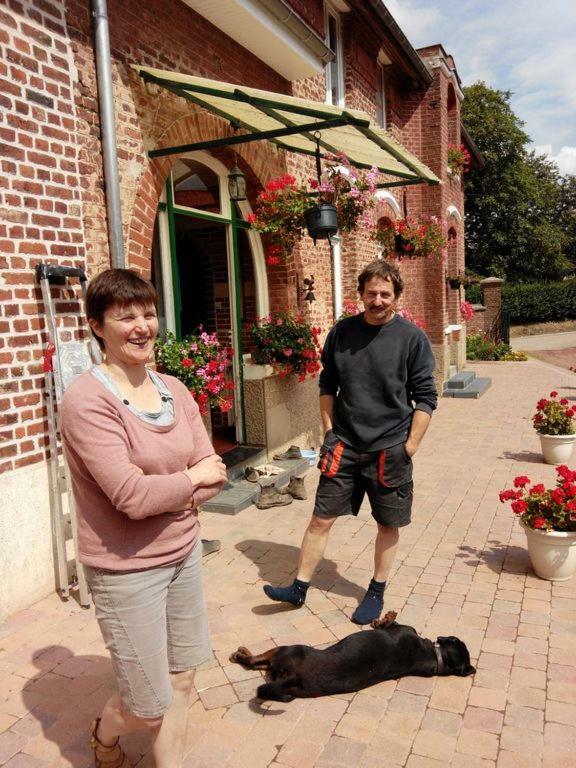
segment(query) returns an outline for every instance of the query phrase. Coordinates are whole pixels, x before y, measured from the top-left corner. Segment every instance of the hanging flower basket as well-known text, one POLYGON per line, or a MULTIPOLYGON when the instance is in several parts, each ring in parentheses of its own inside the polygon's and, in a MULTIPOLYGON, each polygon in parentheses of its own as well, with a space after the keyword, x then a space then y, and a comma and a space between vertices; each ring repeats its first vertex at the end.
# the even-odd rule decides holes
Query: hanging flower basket
POLYGON ((437 217, 431 216, 417 219, 409 217, 395 221, 387 221, 379 224, 371 230, 371 237, 379 243, 384 257, 411 258, 431 258, 441 262, 443 255, 443 250, 447 243, 444 227, 437 217))
POLYGON ((298 183, 295 177, 288 174, 271 180, 257 197, 254 213, 248 215, 247 220, 257 232, 263 233, 267 240, 267 264, 279 265, 289 257, 295 247, 307 230, 314 241, 329 237, 338 231, 351 232, 359 226, 369 229, 371 222, 365 214, 374 206, 378 171, 375 167, 367 171, 357 171, 343 154, 333 155, 326 153, 327 163, 320 179, 308 179, 306 184, 298 183))
POLYGON ((404 255, 404 249, 405 243, 403 235, 399 233, 394 234, 394 249, 396 254, 400 257, 404 255))
POLYGON ((316 245, 316 239, 325 239, 337 233, 339 227, 338 222, 337 211, 334 205, 327 203, 320 203, 306 210, 304 215, 308 232, 316 245))

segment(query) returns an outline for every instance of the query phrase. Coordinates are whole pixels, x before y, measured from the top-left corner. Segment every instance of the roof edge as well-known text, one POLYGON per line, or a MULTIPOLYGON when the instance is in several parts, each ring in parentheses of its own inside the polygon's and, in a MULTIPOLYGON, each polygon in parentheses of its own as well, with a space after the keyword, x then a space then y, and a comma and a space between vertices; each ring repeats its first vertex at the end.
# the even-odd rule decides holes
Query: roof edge
POLYGON ((409 41, 391 14, 384 5, 382 0, 369 0, 369 4, 392 34, 394 40, 401 49, 406 55, 420 82, 426 86, 430 85, 433 81, 433 77, 427 67, 409 41))

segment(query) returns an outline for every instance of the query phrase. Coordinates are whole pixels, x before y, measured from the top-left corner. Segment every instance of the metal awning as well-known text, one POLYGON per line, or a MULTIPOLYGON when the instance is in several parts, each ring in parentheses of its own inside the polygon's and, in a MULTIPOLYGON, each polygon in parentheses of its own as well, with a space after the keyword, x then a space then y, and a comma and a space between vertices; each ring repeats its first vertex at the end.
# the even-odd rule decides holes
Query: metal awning
POLYGON ((236 129, 235 135, 173 147, 158 148, 149 152, 150 157, 159 157, 221 146, 230 146, 258 140, 268 140, 291 152, 314 155, 316 150, 315 132, 320 132, 321 157, 326 152, 335 153, 344 152, 353 166, 360 168, 376 167, 384 176, 397 177, 403 181, 386 181, 378 186, 391 186, 422 183, 435 184, 441 183, 436 175, 383 129, 373 123, 365 112, 329 105, 314 101, 238 85, 157 69, 132 65, 145 81, 154 83, 229 121, 236 129))

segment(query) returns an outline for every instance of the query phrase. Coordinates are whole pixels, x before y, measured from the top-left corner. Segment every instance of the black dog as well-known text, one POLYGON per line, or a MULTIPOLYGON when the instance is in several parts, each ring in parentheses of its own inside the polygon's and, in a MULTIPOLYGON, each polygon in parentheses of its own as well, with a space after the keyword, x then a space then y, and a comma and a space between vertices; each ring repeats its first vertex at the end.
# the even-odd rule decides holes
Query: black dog
POLYGON ((446 675, 468 676, 476 671, 471 665, 469 653, 464 643, 456 637, 438 637, 436 642, 419 637, 415 628, 395 623, 396 613, 390 610, 383 619, 372 622, 375 632, 358 632, 343 639, 322 651, 306 645, 279 646, 254 657, 247 648, 240 647, 229 659, 251 669, 264 669, 272 682, 258 686, 257 695, 259 699, 288 702, 297 697, 312 697, 357 691, 380 682, 409 675, 423 676, 446 675))

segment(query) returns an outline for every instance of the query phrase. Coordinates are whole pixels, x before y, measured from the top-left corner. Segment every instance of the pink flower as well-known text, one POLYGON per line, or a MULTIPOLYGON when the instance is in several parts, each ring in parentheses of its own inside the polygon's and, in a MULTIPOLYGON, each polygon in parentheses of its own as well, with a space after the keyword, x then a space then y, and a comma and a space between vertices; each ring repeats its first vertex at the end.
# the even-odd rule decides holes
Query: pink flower
POLYGON ((284 348, 283 350, 283 354, 287 357, 289 357, 293 354, 293 350, 290 348, 284 348))

